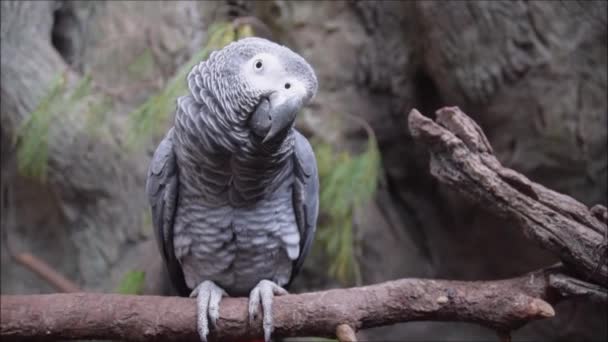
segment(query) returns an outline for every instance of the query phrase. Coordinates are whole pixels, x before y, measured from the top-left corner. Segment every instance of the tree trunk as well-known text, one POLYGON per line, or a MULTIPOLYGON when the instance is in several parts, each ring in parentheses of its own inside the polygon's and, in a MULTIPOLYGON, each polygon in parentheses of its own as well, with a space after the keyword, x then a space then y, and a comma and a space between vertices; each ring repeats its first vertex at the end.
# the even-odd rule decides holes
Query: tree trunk
MULTIPOLYGON (((67 270, 71 277, 78 276, 77 280, 89 287, 96 288, 103 282, 108 270, 120 256, 122 246, 139 238, 144 208, 141 166, 120 145, 122 121, 110 122, 107 127, 99 128, 99 134, 93 134, 87 129, 85 112, 88 108, 66 108, 58 113, 42 113, 52 116, 47 138, 48 164, 45 183, 35 179, 26 179, 13 171, 11 178, 2 180, 4 185, 13 186, 14 202, 9 204, 23 216, 28 208, 14 208, 23 196, 21 183, 48 190, 38 195, 46 197, 38 202, 55 202, 54 209, 59 217, 50 228, 43 223, 38 228, 49 232, 56 229, 64 232, 43 242, 50 248, 57 244, 69 246, 70 252, 56 266, 67 270)), ((54 20, 55 2, 2 1, 2 108, 2 133, 4 141, 12 141, 42 101, 53 89, 58 77, 63 78, 66 93, 72 91, 81 81, 80 76, 69 67, 50 41, 54 20)), ((15 170, 15 149, 3 150, 3 162, 11 163, 3 167, 15 170)), ((34 231, 15 233, 20 228, 3 225, 3 229, 9 230, 8 234, 21 234, 33 240, 41 233, 34 231)), ((48 251, 30 246, 35 249, 30 252, 44 256, 48 251)), ((10 147, 17 147, 22 141, 17 138, 17 144, 10 147)))

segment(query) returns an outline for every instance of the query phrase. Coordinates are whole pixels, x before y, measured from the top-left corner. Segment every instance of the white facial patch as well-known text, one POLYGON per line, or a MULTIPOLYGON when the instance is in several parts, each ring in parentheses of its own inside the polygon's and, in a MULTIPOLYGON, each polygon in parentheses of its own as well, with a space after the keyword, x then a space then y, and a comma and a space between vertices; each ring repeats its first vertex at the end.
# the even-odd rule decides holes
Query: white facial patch
POLYGON ((265 53, 261 53, 255 56, 242 66, 241 72, 245 79, 254 89, 262 91, 275 88, 277 84, 281 83, 287 76, 285 71, 279 59, 273 55, 265 53))
POLYGON ((261 53, 256 55, 241 67, 241 73, 245 81, 249 84, 252 89, 261 93, 265 93, 278 92, 288 96, 292 94, 306 95, 306 89, 302 83, 293 75, 288 74, 280 60, 274 55, 267 53, 261 53))

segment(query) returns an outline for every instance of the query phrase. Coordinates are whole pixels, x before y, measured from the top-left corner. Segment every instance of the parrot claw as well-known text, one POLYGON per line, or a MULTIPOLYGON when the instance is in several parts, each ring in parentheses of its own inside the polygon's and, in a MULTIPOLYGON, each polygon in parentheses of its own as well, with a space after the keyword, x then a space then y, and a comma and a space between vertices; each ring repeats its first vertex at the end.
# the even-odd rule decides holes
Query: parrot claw
POLYGON ((260 302, 262 307, 263 321, 264 338, 266 342, 270 342, 270 337, 273 330, 272 302, 274 295, 284 295, 289 293, 287 291, 272 281, 262 279, 250 293, 248 309, 250 322, 253 322, 257 316, 260 302))
POLYGON ((207 342, 207 336, 209 332, 209 321, 215 329, 219 315, 219 304, 222 297, 227 294, 224 290, 211 281, 203 281, 194 289, 190 295, 191 298, 196 297, 197 299, 197 308, 198 312, 197 323, 197 330, 202 342, 207 342))

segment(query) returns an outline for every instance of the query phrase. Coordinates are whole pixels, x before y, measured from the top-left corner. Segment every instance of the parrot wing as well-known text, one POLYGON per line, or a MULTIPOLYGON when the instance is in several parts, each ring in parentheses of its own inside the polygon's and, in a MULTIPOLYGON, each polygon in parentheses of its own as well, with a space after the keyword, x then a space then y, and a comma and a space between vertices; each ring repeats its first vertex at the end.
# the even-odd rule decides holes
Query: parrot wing
POLYGON ((183 272, 180 264, 175 255, 173 240, 173 227, 178 197, 178 169, 173 148, 173 127, 171 129, 156 149, 149 167, 146 185, 146 191, 152 212, 152 218, 156 240, 169 274, 172 284, 181 296, 187 296, 190 291, 185 282, 183 272))
POLYGON ((294 153, 295 165, 294 169, 295 175, 295 180, 293 190, 293 203, 296 220, 300 234, 300 254, 295 261, 290 280, 290 284, 301 268, 305 259, 309 252, 313 242, 316 229, 319 205, 319 182, 316 159, 312 147, 306 138, 300 133, 294 129, 295 133, 294 153))

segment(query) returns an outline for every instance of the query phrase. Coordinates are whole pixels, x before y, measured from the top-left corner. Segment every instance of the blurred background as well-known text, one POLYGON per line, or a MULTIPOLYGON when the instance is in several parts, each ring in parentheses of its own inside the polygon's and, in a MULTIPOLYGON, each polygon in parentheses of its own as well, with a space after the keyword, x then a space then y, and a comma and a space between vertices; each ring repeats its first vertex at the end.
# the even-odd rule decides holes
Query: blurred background
MULTIPOLYGON (((589 205, 607 203, 607 10, 605 1, 273 1, 2 1, 1 54, 1 185, 2 215, 1 294, 51 293, 59 290, 14 255, 30 253, 86 291, 161 294, 166 288, 144 191, 145 173, 152 153, 173 121, 176 98, 186 93, 185 76, 193 65, 234 39, 252 35, 268 38, 295 49, 314 66, 319 80, 319 95, 298 117, 297 127, 314 142, 321 180, 321 215, 315 248, 291 291, 297 292, 374 283, 405 277, 426 277, 465 280, 484 280, 511 277, 552 264, 558 260, 526 238, 515 223, 499 218, 442 186, 429 173, 426 148, 414 144, 407 130, 406 115, 414 107, 430 117, 442 106, 458 106, 483 127, 500 161, 537 182, 589 205)), ((557 317, 528 325, 513 334, 515 340, 571 341, 602 341, 607 339, 607 308, 589 302, 572 300, 557 305, 557 317)), ((460 323, 413 322, 359 332, 360 340, 461 341, 496 340, 495 332, 475 325, 460 323)))

